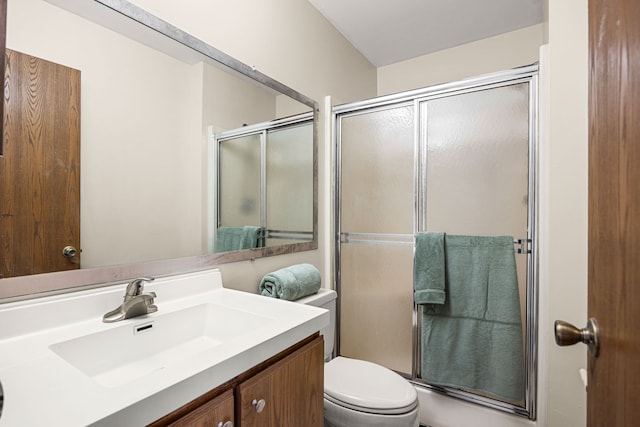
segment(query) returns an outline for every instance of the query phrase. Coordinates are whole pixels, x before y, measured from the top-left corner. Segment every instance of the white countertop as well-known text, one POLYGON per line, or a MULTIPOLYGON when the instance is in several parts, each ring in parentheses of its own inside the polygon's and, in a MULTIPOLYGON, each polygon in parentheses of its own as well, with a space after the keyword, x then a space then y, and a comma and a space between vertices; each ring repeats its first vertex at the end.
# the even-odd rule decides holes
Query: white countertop
MULTIPOLYGON (((222 288, 222 277, 217 269, 159 279, 145 286, 145 292, 155 291, 158 313, 108 324, 102 322, 102 315, 120 304, 126 284, 56 296, 0 305, 0 380, 4 393, 4 405, 0 419, 0 426, 131 426, 146 425, 316 332, 329 323, 329 313, 322 309, 222 288), (79 337, 128 325, 132 328, 160 316, 205 303, 209 303, 260 317, 266 320, 222 345, 190 354, 123 384, 106 385, 85 374, 51 350, 50 346, 79 337)), ((116 344, 109 351, 127 351, 116 344)))

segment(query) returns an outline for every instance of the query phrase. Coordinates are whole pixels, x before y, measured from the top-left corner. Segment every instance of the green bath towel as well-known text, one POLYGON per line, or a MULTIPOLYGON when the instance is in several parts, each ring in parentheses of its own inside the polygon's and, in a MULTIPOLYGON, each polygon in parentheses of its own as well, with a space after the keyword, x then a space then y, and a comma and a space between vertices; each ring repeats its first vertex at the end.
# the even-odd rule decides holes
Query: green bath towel
POLYGON ((314 294, 320 289, 321 283, 321 278, 320 273, 316 267, 310 264, 297 264, 266 274, 262 279, 259 285, 259 293, 265 296, 293 301, 308 295, 314 294))
POLYGON ((524 400, 525 385, 523 343, 518 286, 512 237, 456 236, 446 235, 444 239, 444 260, 446 301, 443 305, 423 304, 422 317, 422 378, 429 383, 482 392, 500 399, 516 402, 524 400))

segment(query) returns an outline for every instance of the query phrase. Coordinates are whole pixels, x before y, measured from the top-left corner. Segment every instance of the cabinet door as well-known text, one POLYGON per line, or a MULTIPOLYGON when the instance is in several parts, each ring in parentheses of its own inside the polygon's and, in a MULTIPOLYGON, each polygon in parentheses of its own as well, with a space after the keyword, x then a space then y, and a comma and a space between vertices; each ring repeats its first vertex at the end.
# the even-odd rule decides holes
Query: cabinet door
POLYGON ((228 427, 232 427, 234 422, 234 402, 233 389, 228 391, 200 406, 196 409, 170 424, 170 427, 216 427, 221 426, 228 427))
POLYGON ((315 427, 323 426, 323 410, 324 346, 322 337, 318 337, 310 343, 242 383, 238 387, 238 394, 240 401, 240 427, 315 427))

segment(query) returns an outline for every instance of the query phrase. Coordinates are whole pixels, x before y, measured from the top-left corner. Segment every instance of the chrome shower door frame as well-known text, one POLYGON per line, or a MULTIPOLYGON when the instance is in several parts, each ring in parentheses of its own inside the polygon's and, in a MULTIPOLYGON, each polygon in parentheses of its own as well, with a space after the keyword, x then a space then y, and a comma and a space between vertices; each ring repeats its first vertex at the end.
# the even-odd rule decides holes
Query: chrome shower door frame
POLYGON ((538 307, 537 261, 537 205, 538 107, 538 64, 527 66, 454 82, 333 107, 332 115, 334 156, 334 248, 335 288, 338 293, 337 312, 336 353, 340 355, 341 244, 363 243, 381 245, 412 245, 415 234, 424 230, 426 222, 426 151, 422 146, 422 135, 420 109, 423 102, 439 98, 522 83, 528 83, 529 101, 528 203, 527 236, 526 241, 522 241, 520 249, 527 257, 526 321, 525 340, 526 383, 524 405, 517 405, 458 389, 427 384, 419 378, 420 366, 420 318, 419 307, 414 303, 412 317, 413 337, 411 382, 418 386, 459 399, 531 419, 536 419, 538 307), (380 235, 361 233, 344 233, 341 226, 342 198, 341 120, 345 117, 413 104, 414 112, 414 134, 413 235, 380 235))

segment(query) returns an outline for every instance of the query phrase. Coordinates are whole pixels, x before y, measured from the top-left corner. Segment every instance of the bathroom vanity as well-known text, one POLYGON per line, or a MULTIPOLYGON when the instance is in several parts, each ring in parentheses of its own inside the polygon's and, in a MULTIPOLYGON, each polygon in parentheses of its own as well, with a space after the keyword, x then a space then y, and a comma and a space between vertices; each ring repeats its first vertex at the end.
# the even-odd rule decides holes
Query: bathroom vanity
POLYGON ((295 345, 244 373, 233 380, 212 390, 179 409, 154 422, 150 427, 173 426, 213 425, 222 427, 243 426, 323 426, 323 337, 316 335, 295 345))
POLYGON ((4 391, 4 405, 0 425, 98 426, 121 425, 189 425, 200 419, 208 419, 221 426, 322 425, 323 341, 317 332, 330 321, 326 310, 223 288, 221 275, 217 269, 156 279, 144 289, 157 293, 157 313, 112 323, 102 323, 102 315, 122 302, 126 284, 0 305, 0 377, 4 391))

